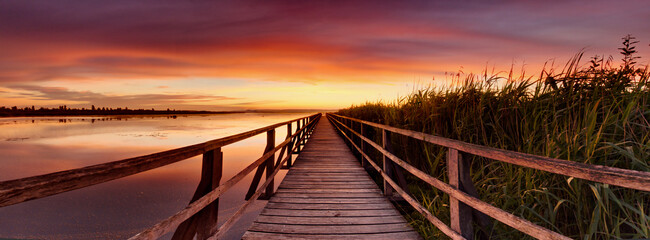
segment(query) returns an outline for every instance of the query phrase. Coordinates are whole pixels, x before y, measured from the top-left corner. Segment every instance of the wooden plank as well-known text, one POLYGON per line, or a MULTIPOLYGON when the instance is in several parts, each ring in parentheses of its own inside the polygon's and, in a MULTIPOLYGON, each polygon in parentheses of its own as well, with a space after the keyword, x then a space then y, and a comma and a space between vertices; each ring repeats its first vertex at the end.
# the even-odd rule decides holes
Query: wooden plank
POLYGON ((367 175, 363 175, 359 174, 353 175, 326 175, 322 173, 318 174, 288 174, 287 173, 286 178, 293 179, 320 179, 325 180, 329 179, 338 180, 347 180, 345 179, 354 180, 373 180, 367 175))
POLYGON ((320 184, 322 183, 314 184, 286 184, 279 187, 282 189, 349 189, 370 188, 374 188, 375 184, 371 182, 361 183, 363 184, 355 183, 332 184, 320 184))
POLYGON ((358 225, 339 225, 331 226, 325 225, 321 226, 305 225, 275 224, 263 223, 259 223, 255 222, 249 229, 250 231, 263 232, 279 233, 302 234, 330 234, 334 233, 341 234, 365 234, 383 232, 381 233, 399 232, 412 231, 407 223, 394 223, 380 224, 358 225))
POLYGON ((337 163, 333 164, 317 163, 312 163, 314 164, 310 164, 307 166, 295 166, 292 171, 307 171, 311 170, 324 171, 342 171, 340 170, 349 171, 359 171, 363 169, 358 169, 358 164, 345 164, 337 163))
MULTIPOLYGON (((354 180, 345 179, 323 182, 325 181, 311 180, 304 179, 301 181, 287 181, 286 184, 280 186, 285 186, 306 185, 340 185, 351 184, 356 185, 354 184, 361 185, 371 185, 376 186, 374 182, 372 180, 368 179, 364 179, 354 180)), ((298 178, 293 178, 296 179, 298 178)))
POLYGON ((270 202, 266 204, 266 208, 272 209, 276 209, 311 210, 372 210, 391 209, 395 208, 391 204, 387 203, 364 203, 342 204, 313 204, 311 203, 307 204, 285 203, 270 202))
POLYGON ((356 225, 371 224, 394 223, 406 223, 403 217, 399 216, 391 216, 369 217, 329 217, 325 218, 321 217, 288 217, 284 216, 280 217, 276 216, 270 216, 260 215, 255 221, 259 223, 293 224, 314 225, 356 225))
POLYGON ((375 198, 344 198, 324 199, 296 198, 292 198, 280 197, 276 196, 270 200, 269 199, 269 203, 275 202, 278 203, 291 203, 300 204, 304 203, 313 204, 359 204, 386 203, 390 203, 384 198, 379 197, 375 198))
POLYGON ((296 182, 296 181, 315 182, 363 182, 372 181, 369 177, 365 177, 345 178, 329 178, 309 177, 292 177, 288 179, 288 180, 296 182))
POLYGON ((364 172, 350 173, 335 173, 325 172, 321 173, 317 172, 297 172, 293 173, 288 173, 287 176, 309 176, 328 177, 334 177, 363 176, 367 176, 364 172))
POLYGON ((378 189, 358 189, 360 188, 354 189, 293 189, 281 188, 276 192, 281 193, 304 193, 308 194, 313 193, 333 194, 340 193, 378 193, 382 192, 378 189))
POLYGON ((332 170, 339 169, 354 168, 358 167, 358 164, 337 164, 317 163, 313 163, 315 164, 311 164, 307 167, 304 165, 295 165, 291 168, 296 170, 296 171, 300 170, 321 169, 334 169, 332 170))
POLYGON ((397 210, 393 209, 367 210, 301 210, 279 209, 272 209, 264 208, 260 215, 275 216, 298 216, 321 217, 362 217, 385 216, 401 216, 397 210))
POLYGON ((415 231, 409 231, 407 232, 384 233, 364 234, 329 234, 325 235, 311 234, 296 234, 276 233, 254 232, 246 232, 242 238, 246 240, 258 239, 269 240, 294 239, 379 239, 384 240, 407 239, 422 239, 415 231))
POLYGON ((297 186, 293 188, 300 188, 300 186, 305 185, 310 185, 315 187, 313 188, 326 188, 331 185, 331 188, 335 188, 339 187, 344 188, 343 186, 348 185, 362 185, 369 187, 376 188, 375 186, 371 186, 375 183, 369 180, 351 180, 329 181, 319 181, 307 180, 303 180, 299 182, 300 184, 297 183, 293 184, 289 184, 279 187, 286 188, 292 188, 292 186, 297 186))
POLYGON ((296 170, 291 172, 291 175, 302 174, 322 173, 327 174, 344 174, 363 175, 367 173, 363 170, 359 169, 307 169, 298 169, 296 170))
POLYGON ((320 182, 324 183, 335 182, 357 182, 355 183, 362 182, 372 182, 372 180, 368 177, 343 178, 330 178, 308 177, 292 177, 290 178, 284 178, 294 182, 313 182, 317 183, 320 182))

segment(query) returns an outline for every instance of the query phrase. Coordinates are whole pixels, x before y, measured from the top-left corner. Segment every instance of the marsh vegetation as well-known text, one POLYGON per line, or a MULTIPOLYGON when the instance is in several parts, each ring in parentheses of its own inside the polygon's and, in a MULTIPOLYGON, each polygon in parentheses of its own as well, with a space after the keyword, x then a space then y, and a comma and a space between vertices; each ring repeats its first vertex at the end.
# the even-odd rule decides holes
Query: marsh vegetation
MULTIPOLYGON (((509 74, 484 74, 455 75, 450 86, 423 88, 393 102, 368 103, 340 110, 339 114, 356 118, 497 148, 586 163, 650 172, 650 87, 648 67, 637 64, 636 40, 628 35, 623 40, 621 64, 614 64, 613 57, 595 56, 585 62, 582 51, 573 57, 561 70, 547 69, 532 77, 509 74)), ((472 178, 482 200, 552 230, 576 239, 617 239, 650 238, 650 193, 576 179, 467 155, 471 160, 472 178)), ((396 155, 433 176, 446 182, 445 149, 406 138, 393 139, 396 155)), ((448 196, 438 190, 408 177, 410 192, 435 215, 448 223, 449 219, 448 196)), ((496 221, 491 230, 476 228, 477 235, 493 239, 519 239, 529 237, 496 221)), ((425 238, 436 239, 445 236, 417 213, 408 214, 409 208, 405 205, 408 217, 414 226, 425 238)))

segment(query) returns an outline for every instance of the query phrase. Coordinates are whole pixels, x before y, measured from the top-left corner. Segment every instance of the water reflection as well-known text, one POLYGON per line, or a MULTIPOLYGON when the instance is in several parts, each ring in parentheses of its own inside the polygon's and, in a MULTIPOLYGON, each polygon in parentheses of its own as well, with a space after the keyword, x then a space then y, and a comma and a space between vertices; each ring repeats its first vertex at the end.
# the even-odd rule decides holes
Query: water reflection
MULTIPOLYGON (((19 178, 96 164, 176 148, 234 134, 308 114, 229 114, 227 115, 181 116, 176 118, 158 117, 103 118, 71 117, 61 122, 56 118, 24 118, 0 119, 0 144, 0 181, 19 178)), ((199 180, 201 160, 199 156, 161 168, 114 181, 0 209, 0 238, 95 239, 107 239, 126 238, 168 217, 186 206, 199 180)), ((263 134, 223 148, 224 156, 224 182, 263 154, 266 138, 263 134)), ((220 208, 220 224, 241 205, 252 176, 248 177, 222 197, 220 208)), ((228 236, 238 239, 264 204, 260 202, 228 236)), ((285 138, 286 128, 278 128, 275 142, 281 142, 285 138)), ((275 183, 279 183, 285 172, 281 171, 275 183)))

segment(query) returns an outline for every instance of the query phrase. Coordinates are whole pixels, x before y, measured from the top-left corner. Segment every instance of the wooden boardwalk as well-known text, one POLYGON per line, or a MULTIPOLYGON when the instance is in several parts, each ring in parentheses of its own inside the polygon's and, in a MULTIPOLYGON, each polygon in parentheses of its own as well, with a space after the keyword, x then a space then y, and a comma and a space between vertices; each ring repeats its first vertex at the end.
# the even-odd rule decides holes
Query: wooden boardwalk
POLYGON ((274 195, 249 229, 244 235, 242 239, 285 239, 290 238, 313 239, 420 239, 420 237, 385 197, 356 159, 327 119, 320 119, 312 135, 274 195))

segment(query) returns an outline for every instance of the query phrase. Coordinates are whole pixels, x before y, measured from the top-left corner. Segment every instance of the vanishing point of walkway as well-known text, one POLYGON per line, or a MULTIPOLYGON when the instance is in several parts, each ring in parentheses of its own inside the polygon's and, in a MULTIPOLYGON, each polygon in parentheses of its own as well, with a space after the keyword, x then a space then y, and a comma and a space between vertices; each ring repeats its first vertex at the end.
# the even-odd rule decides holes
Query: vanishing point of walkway
POLYGON ((285 239, 289 238, 312 239, 420 239, 419 235, 409 226, 405 220, 389 201, 383 196, 381 191, 361 166, 327 119, 323 118, 318 123, 311 137, 274 195, 242 239, 285 239))

